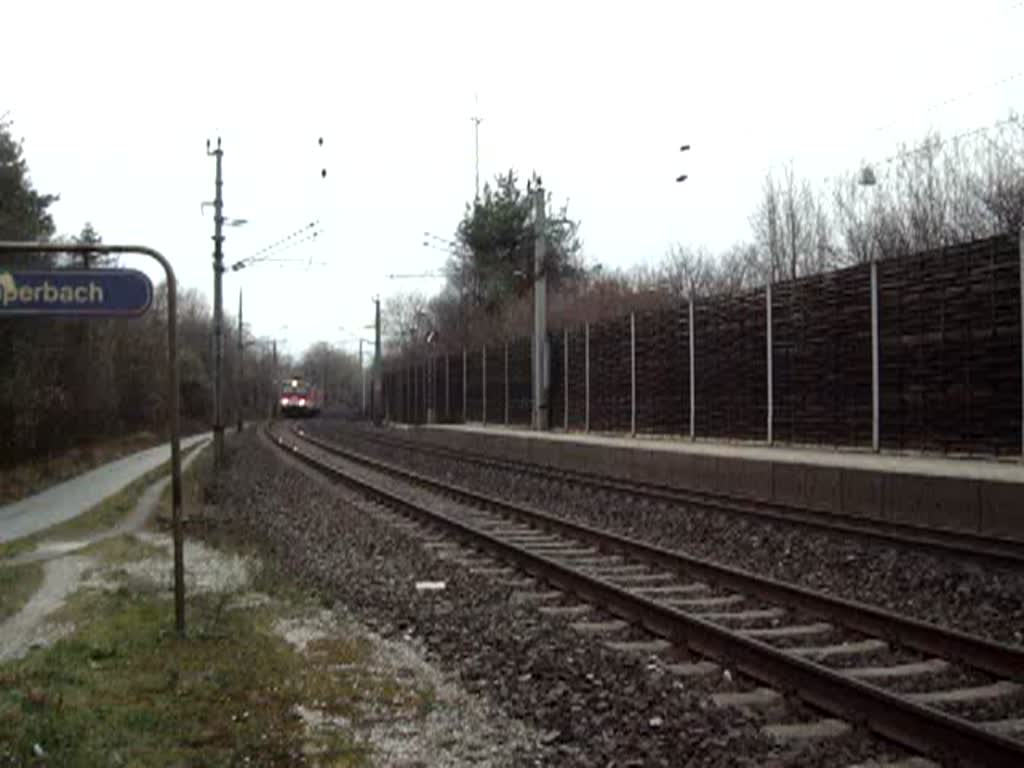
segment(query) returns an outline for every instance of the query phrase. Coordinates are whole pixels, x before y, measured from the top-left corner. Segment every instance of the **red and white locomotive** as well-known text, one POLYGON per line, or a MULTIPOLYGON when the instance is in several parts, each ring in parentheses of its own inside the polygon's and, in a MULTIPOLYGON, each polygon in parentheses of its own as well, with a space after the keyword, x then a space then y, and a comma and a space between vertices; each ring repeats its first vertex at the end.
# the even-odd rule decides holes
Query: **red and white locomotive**
POLYGON ((280 404, 282 414, 287 417, 305 417, 317 415, 320 411, 323 403, 323 393, 313 384, 306 382, 301 375, 296 375, 285 381, 281 391, 280 404))

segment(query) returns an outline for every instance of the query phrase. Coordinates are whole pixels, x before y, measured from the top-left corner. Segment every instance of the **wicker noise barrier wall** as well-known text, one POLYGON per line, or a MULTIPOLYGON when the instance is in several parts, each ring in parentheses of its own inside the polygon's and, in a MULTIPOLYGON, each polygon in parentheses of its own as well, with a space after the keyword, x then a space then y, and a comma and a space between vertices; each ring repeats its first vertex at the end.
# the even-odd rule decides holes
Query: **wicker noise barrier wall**
MULTIPOLYGON (((606 432, 676 434, 691 437, 1003 455, 1022 453, 1021 247, 1019 237, 1007 235, 780 283, 736 296, 702 298, 665 310, 640 313, 550 333, 547 395, 549 428, 606 432)), ((483 421, 489 424, 530 425, 532 406, 530 339, 522 338, 389 363, 383 375, 387 419, 409 423, 483 421)))

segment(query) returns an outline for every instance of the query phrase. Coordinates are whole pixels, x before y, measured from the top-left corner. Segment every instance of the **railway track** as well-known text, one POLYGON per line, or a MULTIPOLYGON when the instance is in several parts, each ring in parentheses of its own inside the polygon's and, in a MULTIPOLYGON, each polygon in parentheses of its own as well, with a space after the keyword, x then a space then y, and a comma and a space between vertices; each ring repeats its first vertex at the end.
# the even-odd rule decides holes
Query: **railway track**
POLYGON ((270 434, 275 443, 322 473, 353 486, 424 525, 437 527, 472 547, 489 552, 558 590, 533 593, 542 610, 567 616, 577 630, 606 636, 608 645, 624 652, 660 653, 673 673, 686 676, 710 674, 725 665, 769 687, 721 694, 717 704, 771 708, 789 693, 831 717, 768 725, 766 731, 777 739, 824 738, 858 724, 908 749, 948 764, 1024 766, 1024 725, 1024 687, 1017 682, 1024 667, 1024 649, 995 643, 656 547, 547 515, 543 512, 442 483, 359 454, 301 432, 283 433, 279 430, 270 434), (594 606, 617 617, 614 621, 586 621, 594 606), (659 640, 615 639, 633 633, 639 626, 659 640), (584 603, 550 606, 569 597, 584 603))
POLYGON ((660 484, 604 476, 580 470, 556 469, 532 463, 502 458, 483 457, 455 449, 415 441, 386 438, 360 430, 358 439, 388 447, 395 447, 487 468, 515 472, 552 481, 575 483, 597 491, 614 491, 662 502, 692 506, 710 511, 780 522, 947 555, 983 562, 987 568, 996 565, 1019 569, 1024 567, 1024 543, 1010 539, 986 536, 875 519, 866 520, 855 516, 821 512, 789 505, 743 499, 725 494, 686 490, 660 484))

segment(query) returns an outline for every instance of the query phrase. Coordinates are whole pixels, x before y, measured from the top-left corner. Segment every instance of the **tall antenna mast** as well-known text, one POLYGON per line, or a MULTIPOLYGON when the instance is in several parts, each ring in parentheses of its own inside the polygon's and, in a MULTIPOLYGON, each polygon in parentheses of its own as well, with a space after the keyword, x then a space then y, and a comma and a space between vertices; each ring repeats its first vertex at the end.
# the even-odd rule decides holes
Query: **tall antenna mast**
POLYGON ((479 202, 480 191, 479 176, 479 126, 483 119, 479 114, 479 109, 478 96, 476 93, 474 99, 475 100, 476 114, 470 118, 474 125, 475 155, 475 193, 474 202, 479 202))

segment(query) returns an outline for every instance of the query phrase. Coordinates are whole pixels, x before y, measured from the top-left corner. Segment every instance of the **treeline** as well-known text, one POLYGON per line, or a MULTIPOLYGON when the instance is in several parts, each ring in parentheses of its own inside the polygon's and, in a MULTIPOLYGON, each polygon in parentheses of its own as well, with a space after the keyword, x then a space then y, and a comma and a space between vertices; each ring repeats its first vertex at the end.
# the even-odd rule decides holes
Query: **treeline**
MULTIPOLYGON (((750 236, 719 253, 683 244, 672 245, 657 266, 614 271, 585 262, 577 223, 570 220, 566 209, 552 210, 548 196, 548 279, 549 324, 554 329, 675 304, 689 296, 738 295, 774 281, 790 280, 864 262, 904 256, 1020 229, 1024 214, 1024 120, 1013 116, 989 129, 950 139, 932 133, 918 145, 901 147, 890 159, 818 185, 798 176, 792 165, 766 175, 758 207, 750 214, 750 236)), ((388 353, 396 357, 430 343, 452 348, 529 334, 532 326, 533 244, 529 190, 521 192, 511 171, 486 188, 482 199, 468 206, 451 242, 446 285, 438 295, 406 294, 385 304, 384 323, 388 353)))
MULTIPOLYGON (((151 310, 138 319, 0 318, 0 468, 46 458, 94 441, 146 431, 165 437, 168 409, 166 285, 158 285, 151 310)), ((213 412, 213 329, 211 308, 200 292, 186 289, 178 296, 178 343, 181 379, 180 410, 184 429, 191 431, 210 428, 213 412)), ((9 125, 0 124, 0 240, 58 240, 49 208, 58 197, 38 192, 31 181, 21 144, 12 137, 9 125)), ((243 379, 239 380, 236 319, 225 318, 224 398, 228 425, 236 420, 240 402, 247 419, 268 416, 275 396, 272 344, 266 339, 245 339, 243 379)), ((0 260, 0 268, 85 268, 117 264, 99 256, 57 254, 49 258, 14 256, 0 260)), ((87 224, 79 235, 65 240, 81 243, 101 243, 100 234, 87 224)), ((282 355, 279 370, 289 372, 293 363, 282 355)))

